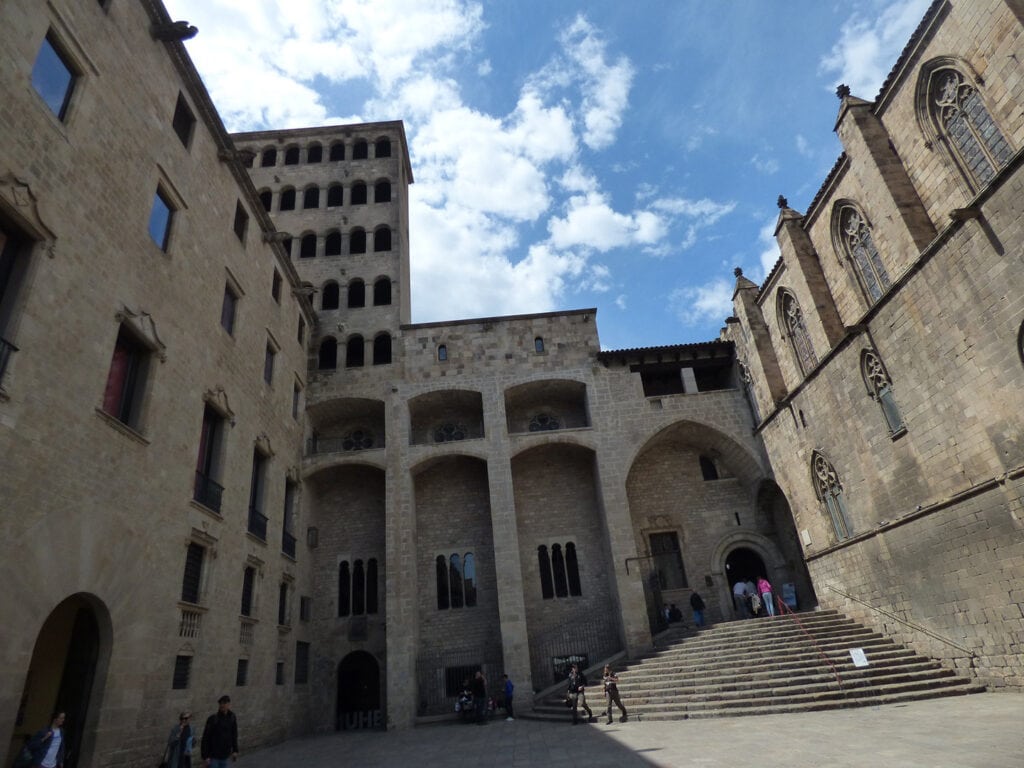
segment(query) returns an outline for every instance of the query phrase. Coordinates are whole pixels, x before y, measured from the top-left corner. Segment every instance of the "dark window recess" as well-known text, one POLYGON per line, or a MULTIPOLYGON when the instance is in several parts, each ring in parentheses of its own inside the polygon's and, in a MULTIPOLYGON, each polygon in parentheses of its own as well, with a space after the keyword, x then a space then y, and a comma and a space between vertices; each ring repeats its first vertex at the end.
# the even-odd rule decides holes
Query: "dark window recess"
POLYGON ((287 583, 282 582, 279 588, 278 625, 285 626, 289 625, 287 608, 288 604, 288 590, 289 588, 287 583))
POLYGON ((243 579, 243 585, 241 601, 241 616, 251 617, 253 606, 253 594, 255 579, 255 569, 250 566, 245 568, 243 579))
POLYGON ((277 661, 275 669, 275 685, 283 685, 285 681, 285 665, 283 661, 277 661))
POLYGON ((200 591, 202 567, 205 551, 203 547, 195 543, 190 543, 187 550, 182 586, 181 601, 198 604, 200 600, 200 591))
POLYGON ((192 137, 194 127, 196 120, 186 100, 183 95, 179 93, 172 122, 172 127, 184 146, 189 148, 192 137))
POLYGON ((391 364, 392 340, 389 334, 379 334, 374 340, 373 345, 373 365, 391 364))
POLYGON ((325 256, 340 256, 342 251, 342 235, 338 232, 330 232, 325 239, 325 256))
POLYGON ((547 547, 542 545, 538 549, 538 561, 543 599, 552 599, 554 595, 553 581, 550 558, 548 552, 547 547))
POLYGON ((362 182, 358 182, 353 184, 350 191, 350 205, 367 204, 367 186, 362 182))
POLYGON ((275 269, 272 279, 272 298, 280 304, 282 284, 282 275, 275 269))
POLYGON ((361 308, 365 306, 365 283, 361 280, 354 280, 348 285, 347 304, 348 308, 361 308))
POLYGON ((343 561, 339 564, 338 585, 338 617, 346 617, 351 615, 352 609, 351 601, 352 577, 348 561, 343 561))
POLYGON ((248 659, 240 659, 237 661, 236 678, 235 685, 241 687, 247 685, 248 665, 248 659))
POLYGON ((307 622, 311 620, 311 597, 307 596, 300 596, 300 604, 299 615, 300 621, 307 622))
POLYGON ((680 589, 689 587, 684 568, 677 534, 673 532, 650 534, 650 549, 652 557, 652 563, 661 589, 680 589))
POLYGON ((172 680, 172 688, 179 690, 188 688, 190 679, 190 672, 192 657, 185 655, 180 655, 175 657, 175 663, 172 680))
POLYGON ((350 254, 362 254, 366 253, 366 232, 361 229, 355 229, 350 234, 350 254))
POLYGON ((281 211, 290 211, 295 209, 296 196, 296 192, 294 188, 286 188, 281 191, 280 205, 279 207, 281 211))
POLYGON ((272 205, 272 192, 269 190, 262 190, 259 194, 259 198, 262 205, 265 211, 270 212, 272 205))
POLYGON ((675 394, 682 394, 684 390, 680 368, 672 368, 667 370, 641 370, 641 376, 645 397, 675 394))
POLYGON ((345 158, 345 145, 340 142, 331 145, 329 152, 329 161, 343 161, 345 158))
POLYGON ((375 306, 391 305, 391 279, 386 277, 378 279, 374 284, 373 295, 373 301, 375 306))
POLYGON ((228 284, 225 289, 222 307, 221 325, 229 334, 233 334, 238 297, 228 284))
POLYGON ((234 218, 233 229, 238 239, 244 243, 249 217, 243 206, 240 202, 236 202, 236 209, 234 218))
POLYGON ((284 165, 297 165, 299 162, 299 148, 294 146, 293 147, 289 147, 285 150, 284 161, 284 165))
POLYGON ((701 366, 694 366, 693 370, 698 390, 702 392, 727 389, 734 387, 733 374, 731 361, 725 361, 717 365, 701 366))
POLYGON ((348 339, 346 347, 346 367, 362 367, 364 364, 365 346, 363 337, 360 335, 355 335, 348 339))
POLYGON ((318 144, 310 144, 307 150, 307 163, 313 164, 322 162, 323 153, 322 146, 318 144))
POLYGON ((330 282, 324 285, 322 295, 321 306, 322 310, 335 310, 339 308, 339 298, 340 292, 339 285, 335 282, 330 282))
POLYGON ((699 462, 703 480, 708 481, 720 479, 717 468, 713 460, 706 456, 699 456, 699 462))
POLYGON ((375 158, 385 158, 391 156, 391 144, 389 139, 385 138, 381 138, 376 141, 375 148, 375 158))
POLYGON ((391 230, 387 228, 382 228, 374 231, 374 251, 377 252, 389 251, 392 247, 392 241, 391 230))
POLYGON ((343 205, 343 187, 339 184, 328 186, 327 199, 327 207, 338 207, 343 205))
POLYGON ((374 187, 374 199, 375 203, 385 203, 391 201, 391 186, 390 182, 385 180, 376 183, 374 187))
POLYGON ((480 665, 445 667, 445 695, 450 698, 459 696, 465 686, 468 686, 470 682, 474 677, 476 671, 480 668, 480 665))
POLYGON ((302 237, 300 244, 300 258, 314 258, 316 254, 317 239, 315 234, 310 234, 302 237))
POLYGON ((122 326, 119 330, 105 388, 103 402, 103 411, 126 425, 138 428, 141 409, 142 396, 147 373, 149 355, 147 349, 139 342, 122 326))
POLYGON ((309 187, 304 191, 303 202, 303 209, 317 209, 319 206, 319 187, 309 187))
POLYGON ((318 370, 334 370, 337 366, 337 342, 334 338, 328 337, 321 342, 318 353, 318 370))
POLYGON ((358 140, 353 145, 352 159, 357 160, 368 159, 368 143, 364 140, 358 140))
POLYGON ((304 684, 308 683, 310 646, 308 642, 304 642, 298 641, 296 647, 295 684, 304 684))
POLYGON ((277 153, 275 148, 268 148, 263 151, 261 159, 261 167, 272 167, 276 165, 277 157, 277 153))

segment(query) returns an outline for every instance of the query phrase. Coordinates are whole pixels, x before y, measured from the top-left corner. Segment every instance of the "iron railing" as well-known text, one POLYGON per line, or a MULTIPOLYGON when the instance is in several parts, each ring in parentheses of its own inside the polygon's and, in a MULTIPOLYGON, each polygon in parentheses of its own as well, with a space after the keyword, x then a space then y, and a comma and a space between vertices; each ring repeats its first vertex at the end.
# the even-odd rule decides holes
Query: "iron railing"
POLYGON ((197 610, 185 608, 181 608, 181 612, 179 624, 179 636, 186 638, 198 638, 200 633, 202 612, 197 610))
POLYGON ((453 714, 458 692, 457 688, 462 678, 471 679, 477 670, 482 670, 486 683, 487 697, 500 700, 501 676, 503 670, 500 647, 496 654, 493 648, 479 650, 441 651, 422 654, 417 658, 417 714, 423 716, 453 714))
POLYGON ((548 632, 539 635, 530 642, 530 649, 533 681, 540 689, 559 683, 568 676, 569 666, 573 663, 579 663, 582 669, 611 657, 623 650, 616 626, 612 621, 573 621, 548 632))
POLYGON ((834 676, 840 692, 846 695, 838 668, 826 654, 819 644, 803 624, 799 617, 781 597, 773 594, 773 599, 776 604, 776 614, 779 616, 788 616, 811 644, 817 653, 824 661, 831 670, 834 676))
POLYGON ((18 351, 18 349, 15 345, 4 338, 0 337, 0 383, 2 383, 3 377, 9 360, 12 354, 18 351))
POLYGON ((282 530, 282 553, 294 559, 296 556, 296 537, 287 530, 282 530))
POLYGON ((377 439, 371 439, 365 436, 334 437, 314 436, 306 441, 307 455, 330 453, 350 453, 383 448, 384 444, 382 440, 378 443, 377 439))
POLYGON ((221 509, 223 492, 224 488, 210 477, 197 470, 194 494, 194 500, 207 508, 219 513, 221 509))
POLYGON ((267 533, 267 526, 268 518, 254 507, 250 506, 248 518, 248 531, 257 538, 265 542, 267 533))

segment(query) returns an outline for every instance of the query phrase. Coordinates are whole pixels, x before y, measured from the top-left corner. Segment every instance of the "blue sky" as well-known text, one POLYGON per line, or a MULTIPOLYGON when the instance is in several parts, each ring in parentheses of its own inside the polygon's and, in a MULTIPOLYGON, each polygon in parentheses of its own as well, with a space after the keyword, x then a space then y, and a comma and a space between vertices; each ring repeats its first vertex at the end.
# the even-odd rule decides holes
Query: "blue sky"
POLYGON ((413 322, 597 307, 602 348, 612 349, 714 340, 730 312, 734 266, 759 283, 778 257, 773 235, 779 193, 797 210, 805 210, 841 150, 832 130, 838 109, 835 85, 847 82, 856 96, 871 100, 926 10, 929 0, 793 0, 777 4, 761 0, 590 0, 164 0, 173 18, 196 24, 200 34, 186 44, 229 130, 256 130, 404 119, 416 182, 409 191, 413 322))

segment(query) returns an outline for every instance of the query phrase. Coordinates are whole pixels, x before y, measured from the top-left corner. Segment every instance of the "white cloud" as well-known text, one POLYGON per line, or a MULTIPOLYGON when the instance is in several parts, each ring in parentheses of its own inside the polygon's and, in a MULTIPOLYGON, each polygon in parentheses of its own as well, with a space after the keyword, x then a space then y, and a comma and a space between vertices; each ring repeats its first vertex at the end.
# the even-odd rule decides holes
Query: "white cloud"
POLYGON ((871 19, 855 14, 843 25, 840 39, 820 62, 820 69, 824 74, 834 75, 833 88, 841 82, 849 85, 853 95, 870 100, 876 96, 886 76, 929 5, 929 0, 895 0, 871 19))
MULTIPOLYGON (((677 245, 680 250, 687 250, 697 243, 700 230, 711 226, 724 216, 732 212, 735 208, 735 202, 723 203, 717 203, 706 198, 699 200, 691 200, 683 198, 663 198, 652 203, 651 207, 658 211, 688 220, 682 238, 677 245)), ((652 253, 652 255, 669 255, 666 253, 652 253)))
POLYGON ((754 282, 759 284, 763 282, 782 254, 774 235, 777 222, 777 216, 759 229, 758 241, 761 249, 759 254, 757 267, 746 276, 754 282))
POLYGON ((552 242, 558 249, 582 246, 604 252, 612 249, 634 244, 648 244, 656 242, 666 234, 666 227, 662 218, 649 211, 640 211, 630 214, 619 213, 612 209, 605 196, 596 191, 583 195, 576 195, 570 198, 567 204, 567 212, 564 218, 553 217, 548 224, 552 242))
POLYGON ((807 139, 801 134, 797 134, 795 138, 795 145, 798 153, 805 158, 809 158, 813 157, 813 152, 807 139))
POLYGON ((776 159, 763 157, 756 153, 749 161, 755 168, 759 172, 766 175, 771 175, 777 173, 779 169, 779 164, 776 159))
POLYGON ((684 326, 695 326, 707 322, 720 321, 732 314, 732 295, 735 283, 724 279, 719 279, 699 286, 684 287, 675 290, 669 297, 669 305, 671 310, 679 319, 684 326))
POLYGON ((621 294, 616 297, 614 302, 617 307, 622 310, 627 310, 627 297, 625 294, 621 294))

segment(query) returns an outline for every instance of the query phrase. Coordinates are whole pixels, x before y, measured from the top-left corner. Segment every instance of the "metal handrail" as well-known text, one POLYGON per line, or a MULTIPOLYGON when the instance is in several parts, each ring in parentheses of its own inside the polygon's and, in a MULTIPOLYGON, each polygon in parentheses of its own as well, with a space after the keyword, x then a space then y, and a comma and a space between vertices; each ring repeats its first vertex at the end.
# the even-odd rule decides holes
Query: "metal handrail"
POLYGON ((834 663, 828 657, 814 638, 808 631, 797 615, 779 595, 773 595, 779 615, 787 615, 794 621, 796 625, 807 638, 821 657, 831 669, 835 678, 840 691, 845 694, 841 677, 838 669, 834 663))
POLYGON ((248 525, 248 531, 262 541, 266 541, 267 526, 268 518, 260 512, 257 508, 250 506, 249 510, 248 525))
POLYGON ((957 649, 963 652, 972 658, 976 656, 976 653, 973 649, 967 648, 926 628, 906 620, 883 609, 877 607, 863 600, 848 594, 832 586, 827 586, 830 590, 848 599, 858 603, 877 612, 914 630, 927 635, 932 638, 957 649))

